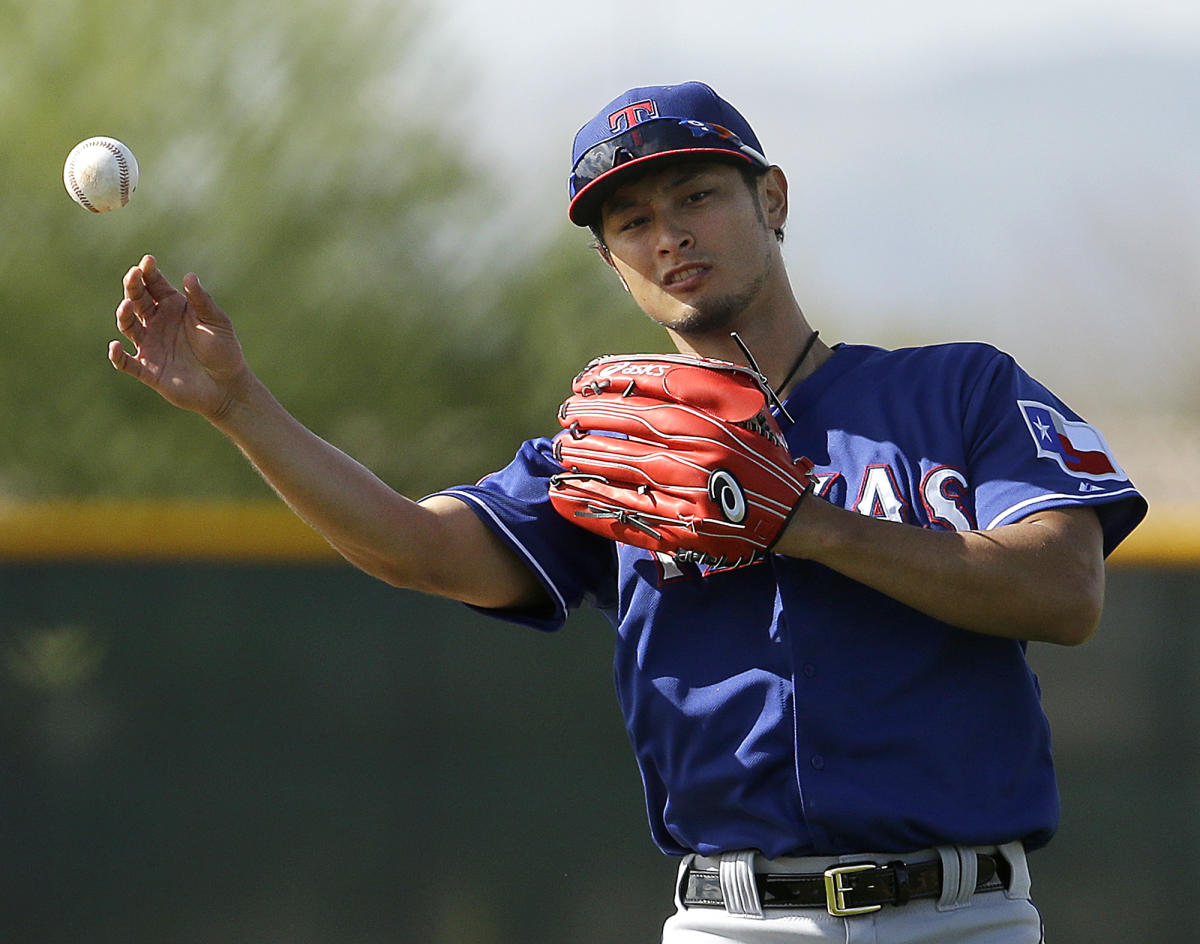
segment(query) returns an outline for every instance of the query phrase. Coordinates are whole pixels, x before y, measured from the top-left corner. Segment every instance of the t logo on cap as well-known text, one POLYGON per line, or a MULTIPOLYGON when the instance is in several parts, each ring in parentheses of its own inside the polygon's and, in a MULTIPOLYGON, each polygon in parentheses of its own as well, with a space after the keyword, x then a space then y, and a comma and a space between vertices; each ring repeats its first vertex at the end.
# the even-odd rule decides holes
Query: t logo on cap
POLYGON ((614 132, 627 130, 642 121, 658 117, 657 105, 651 99, 631 104, 609 115, 609 127, 614 132))

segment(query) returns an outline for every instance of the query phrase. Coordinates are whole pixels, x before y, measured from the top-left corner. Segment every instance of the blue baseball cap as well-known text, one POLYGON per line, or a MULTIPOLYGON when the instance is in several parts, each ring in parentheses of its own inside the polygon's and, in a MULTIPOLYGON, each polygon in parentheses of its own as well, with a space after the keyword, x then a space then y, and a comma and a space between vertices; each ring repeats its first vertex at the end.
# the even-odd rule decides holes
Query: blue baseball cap
POLYGON ((569 178, 569 219, 579 226, 592 224, 604 199, 627 170, 666 157, 704 156, 745 162, 764 169, 770 166, 753 131, 741 114, 704 83, 690 82, 678 85, 641 87, 629 90, 608 104, 578 132, 574 140, 572 172, 569 178))

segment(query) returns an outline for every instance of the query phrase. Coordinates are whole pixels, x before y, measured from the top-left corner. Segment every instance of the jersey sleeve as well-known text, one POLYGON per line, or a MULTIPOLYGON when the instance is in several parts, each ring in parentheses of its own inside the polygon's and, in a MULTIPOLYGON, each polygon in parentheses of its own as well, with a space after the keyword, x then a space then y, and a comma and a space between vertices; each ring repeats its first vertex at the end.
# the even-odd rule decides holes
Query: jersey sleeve
POLYGON ((547 592, 552 604, 550 611, 535 611, 470 607, 489 615, 547 631, 560 629, 570 610, 586 605, 605 610, 616 606, 616 545, 566 521, 554 509, 549 500, 549 477, 562 468, 553 458, 550 440, 538 439, 525 442, 510 464, 473 485, 456 486, 436 493, 462 500, 481 520, 523 559, 547 592))
POLYGON ((1094 506, 1103 526, 1106 557, 1144 517, 1148 507, 1100 433, 1006 355, 990 348, 991 357, 979 367, 978 380, 967 400, 964 419, 971 478, 975 485, 975 500, 978 525, 985 530, 1015 522, 1036 511, 1054 507, 1094 506))

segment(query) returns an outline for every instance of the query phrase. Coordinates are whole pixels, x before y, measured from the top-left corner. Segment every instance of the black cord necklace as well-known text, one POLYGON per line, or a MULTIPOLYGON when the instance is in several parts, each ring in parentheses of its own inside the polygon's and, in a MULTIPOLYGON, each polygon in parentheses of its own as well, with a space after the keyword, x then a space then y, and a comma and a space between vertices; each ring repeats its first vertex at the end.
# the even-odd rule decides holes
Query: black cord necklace
POLYGON ((807 340, 803 348, 800 352, 796 360, 782 382, 776 388, 778 392, 782 392, 804 362, 817 340, 819 335, 819 331, 814 330, 807 340))
POLYGON ((789 421, 795 423, 793 419, 784 406, 777 392, 783 390, 803 363, 818 338, 819 331, 814 330, 808 339, 796 360, 784 380, 776 390, 771 388, 748 347, 737 332, 732 332, 731 336, 748 360, 751 368, 758 374, 764 387, 777 408, 789 421))

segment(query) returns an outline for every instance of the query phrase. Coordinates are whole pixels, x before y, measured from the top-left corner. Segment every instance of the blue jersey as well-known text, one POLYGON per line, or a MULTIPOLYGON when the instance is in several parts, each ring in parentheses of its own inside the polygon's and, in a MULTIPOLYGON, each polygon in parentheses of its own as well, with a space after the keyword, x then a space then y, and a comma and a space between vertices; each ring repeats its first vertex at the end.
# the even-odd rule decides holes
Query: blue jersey
MULTIPOLYGON (((530 564, 553 600, 553 613, 495 613, 545 629, 557 629, 574 606, 597 606, 615 626, 615 686, 643 780, 652 834, 664 852, 706 854, 753 847, 770 856, 905 851, 945 844, 990 844, 1022 839, 1033 849, 1050 839, 1059 817, 1049 729, 1022 642, 968 632, 937 621, 818 564, 777 555, 729 570, 678 564, 635 547, 611 544, 558 517, 547 499, 547 478, 557 470, 549 439, 526 442, 510 466, 476 484, 446 491, 465 501, 530 564)), ((926 529, 994 529, 1045 508, 1088 504, 1098 510, 1107 553, 1140 521, 1146 507, 1099 434, 1004 354, 984 344, 954 344, 892 351, 844 344, 789 396, 781 422, 791 450, 815 461, 819 497, 848 509, 926 529)))

